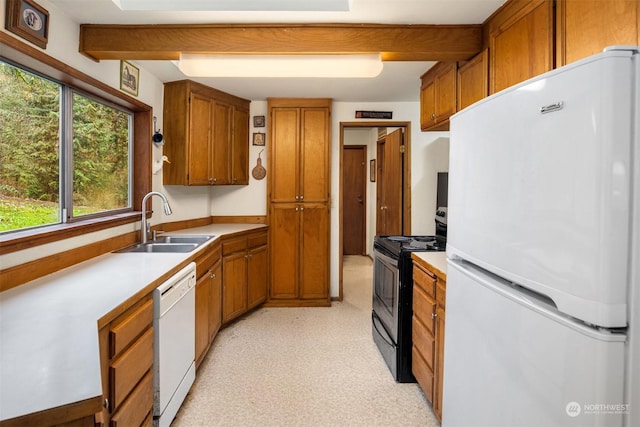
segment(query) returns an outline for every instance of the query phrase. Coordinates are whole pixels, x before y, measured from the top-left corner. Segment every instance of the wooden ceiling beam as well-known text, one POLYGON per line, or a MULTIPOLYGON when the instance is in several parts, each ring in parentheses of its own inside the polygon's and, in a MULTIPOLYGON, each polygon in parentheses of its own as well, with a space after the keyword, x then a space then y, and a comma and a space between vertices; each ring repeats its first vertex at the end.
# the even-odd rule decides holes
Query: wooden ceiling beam
POLYGON ((209 25, 117 25, 83 24, 80 28, 79 52, 96 60, 110 59, 149 60, 177 60, 180 53, 249 54, 352 54, 381 53, 384 61, 452 61, 469 59, 482 49, 482 25, 422 25, 326 24, 285 24, 269 25, 257 24, 209 25))

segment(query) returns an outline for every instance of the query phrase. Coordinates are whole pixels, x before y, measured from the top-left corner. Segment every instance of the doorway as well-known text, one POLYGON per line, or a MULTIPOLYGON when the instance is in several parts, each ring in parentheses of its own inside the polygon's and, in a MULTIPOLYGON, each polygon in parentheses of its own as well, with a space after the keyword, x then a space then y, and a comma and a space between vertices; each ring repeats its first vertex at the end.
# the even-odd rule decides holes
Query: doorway
MULTIPOLYGON (((351 160, 346 159, 347 154, 345 148, 350 145, 364 145, 358 142, 346 141, 349 131, 356 130, 368 130, 371 135, 371 144, 367 148, 367 156, 364 162, 365 197, 363 198, 365 233, 364 254, 372 258, 373 237, 376 233, 376 221, 380 207, 377 203, 378 184, 388 183, 384 191, 396 202, 390 210, 397 219, 396 223, 400 230, 394 230, 393 234, 411 234, 411 217, 410 213, 411 199, 411 176, 410 147, 411 122, 373 122, 340 122, 340 172, 339 195, 338 200, 340 200, 338 241, 339 247, 339 291, 338 300, 343 300, 343 257, 345 253, 347 234, 348 220, 347 215, 351 216, 352 208, 347 206, 344 195, 352 190, 353 184, 345 169, 350 167, 351 160), (388 142, 387 148, 397 143, 397 148, 387 154, 380 164, 378 156, 378 149, 380 144, 383 149, 388 142), (394 157, 395 172, 389 172, 389 168, 385 166, 391 157, 394 157), (398 178, 389 183, 390 174, 398 178)), ((390 206, 388 203, 381 206, 390 206)))

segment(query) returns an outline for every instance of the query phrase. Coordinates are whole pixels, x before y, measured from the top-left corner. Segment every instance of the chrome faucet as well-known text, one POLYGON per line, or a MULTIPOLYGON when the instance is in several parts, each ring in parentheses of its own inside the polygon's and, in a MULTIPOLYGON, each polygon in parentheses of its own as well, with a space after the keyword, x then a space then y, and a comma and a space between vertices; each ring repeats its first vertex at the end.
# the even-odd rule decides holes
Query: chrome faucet
POLYGON ((163 201, 164 211, 166 215, 171 215, 172 211, 169 205, 168 201, 166 197, 163 193, 157 192, 150 192, 144 196, 142 200, 142 207, 141 236, 141 243, 143 244, 147 243, 148 237, 148 227, 145 208, 148 198, 154 195, 159 196, 163 201))

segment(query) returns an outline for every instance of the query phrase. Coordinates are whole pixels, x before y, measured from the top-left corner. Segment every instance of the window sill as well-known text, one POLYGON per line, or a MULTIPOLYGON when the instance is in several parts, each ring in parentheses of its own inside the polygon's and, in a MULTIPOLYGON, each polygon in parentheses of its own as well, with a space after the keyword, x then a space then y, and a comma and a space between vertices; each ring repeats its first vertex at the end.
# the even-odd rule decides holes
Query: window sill
POLYGON ((42 245, 67 239, 92 232, 103 230, 135 222, 141 220, 141 211, 130 211, 125 213, 109 216, 89 219, 81 221, 42 227, 33 229, 14 232, 9 232, 0 236, 0 255, 14 252, 42 245))

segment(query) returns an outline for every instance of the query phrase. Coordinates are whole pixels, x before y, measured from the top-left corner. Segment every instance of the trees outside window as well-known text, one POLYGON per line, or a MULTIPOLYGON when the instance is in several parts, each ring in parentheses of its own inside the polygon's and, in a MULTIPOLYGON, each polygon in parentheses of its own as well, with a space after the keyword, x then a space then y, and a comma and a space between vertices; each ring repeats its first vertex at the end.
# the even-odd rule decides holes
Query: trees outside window
POLYGON ((0 60, 0 232, 5 232, 71 221, 78 218, 109 213, 131 208, 132 132, 133 114, 99 99, 81 93, 69 87, 0 60))

